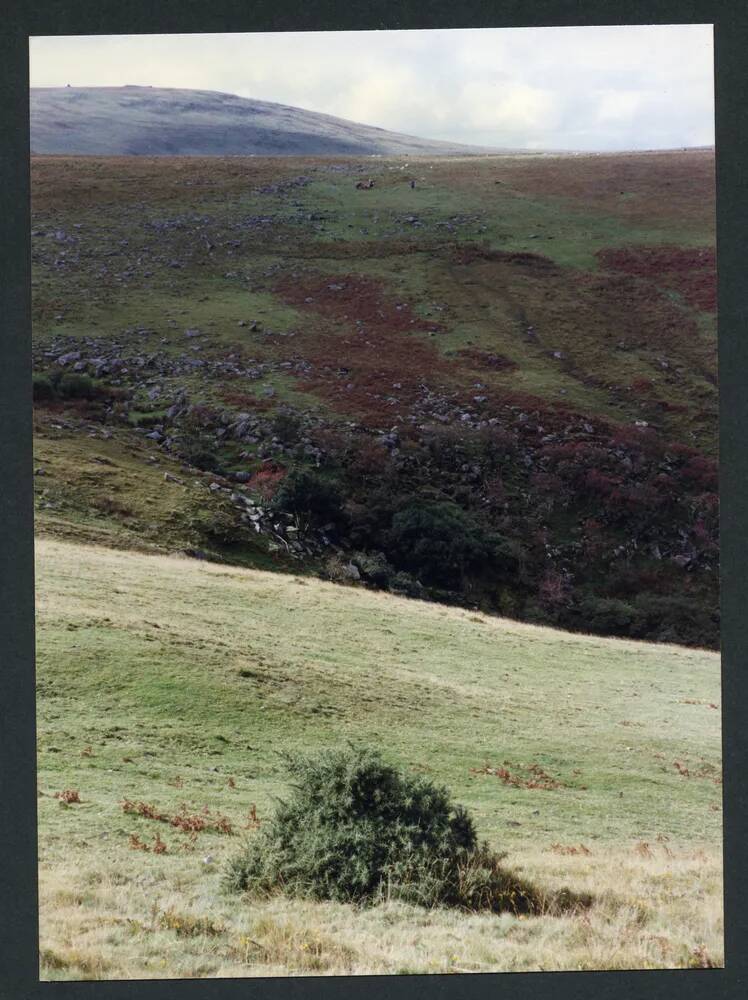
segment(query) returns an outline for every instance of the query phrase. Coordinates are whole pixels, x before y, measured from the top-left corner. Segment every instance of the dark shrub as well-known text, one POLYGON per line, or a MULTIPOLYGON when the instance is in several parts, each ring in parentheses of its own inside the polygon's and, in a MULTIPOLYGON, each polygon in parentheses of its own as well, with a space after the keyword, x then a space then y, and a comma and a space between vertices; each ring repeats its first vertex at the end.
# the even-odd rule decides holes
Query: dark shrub
POLYGON ((494 427, 486 427, 476 432, 472 439, 475 454, 487 468, 493 470, 513 459, 516 454, 517 446, 516 436, 504 428, 494 427))
POLYGON ((337 484, 309 470, 298 469, 293 471, 282 481, 273 498, 273 507, 277 510, 305 517, 312 524, 319 525, 340 521, 342 514, 342 496, 337 484))
POLYGON ((276 413, 271 422, 271 428, 274 435, 283 443, 287 445, 294 445, 299 441, 302 429, 302 421, 298 414, 289 409, 281 409, 276 413))
POLYGON ((408 573, 399 571, 390 578, 388 586, 391 592, 397 595, 415 598, 420 598, 426 596, 426 591, 422 584, 408 573))
POLYGON ((187 449, 184 456, 189 464, 202 471, 223 474, 223 469, 216 455, 207 448, 196 447, 187 449))
POLYGON ((177 447, 178 453, 189 465, 206 472, 212 472, 218 474, 222 474, 222 466, 219 457, 216 453, 216 446, 214 441, 208 433, 202 432, 193 426, 181 427, 177 447))
MULTIPOLYGON (((350 536, 355 546, 362 550, 383 551, 386 547, 386 541, 394 513, 408 504, 408 495, 396 493, 398 483, 380 478, 376 483, 366 484, 360 495, 356 496, 356 482, 349 478, 346 509, 350 522, 350 536)), ((359 478, 358 487, 362 482, 359 478)))
POLYGON ((505 586, 498 589, 496 593, 495 600, 496 609, 501 616, 512 617, 516 617, 519 609, 519 597, 508 587, 505 586))
POLYGON ((717 491, 718 470, 716 462, 702 455, 695 455, 681 468, 681 477, 690 485, 694 485, 701 490, 710 491, 717 491))
POLYGON ((637 634, 637 628, 641 616, 638 609, 631 604, 617 598, 607 598, 589 597, 582 601, 579 608, 580 616, 580 625, 585 630, 604 635, 618 635, 625 636, 637 634))
POLYGON ((448 587, 458 586, 466 573, 479 571, 490 566, 497 575, 516 568, 516 560, 506 542, 488 533, 457 505, 449 502, 416 502, 395 514, 386 539, 388 554, 394 564, 419 576, 425 583, 448 587))
POLYGON ((34 401, 52 400, 55 396, 55 393, 53 385, 48 375, 38 373, 34 373, 32 377, 33 397, 34 401))
POLYGON ((293 756, 286 759, 294 782, 289 800, 279 804, 274 816, 229 864, 226 879, 232 890, 264 894, 281 891, 293 896, 372 904, 388 897, 428 906, 451 905, 474 909, 537 911, 544 902, 533 887, 518 880, 500 866, 500 857, 478 842, 472 818, 461 806, 452 804, 447 790, 423 778, 405 774, 383 761, 378 752, 368 749, 327 750, 312 756, 293 756))
POLYGON ((424 433, 424 443, 431 459, 438 469, 452 470, 466 459, 466 432, 459 433, 455 428, 436 425, 430 425, 424 433))
POLYGON ((216 409, 204 404, 191 404, 182 418, 182 422, 183 426, 192 430, 198 431, 215 427, 220 425, 220 413, 216 409))
POLYGON ((522 610, 521 619, 533 624, 545 625, 552 624, 555 620, 552 610, 543 606, 533 599, 529 597, 524 603, 522 610))
POLYGON ((69 399, 91 399, 95 394, 95 386, 93 381, 88 375, 80 373, 69 372, 62 375, 57 382, 57 392, 62 398, 69 399))
POLYGON ((349 471, 355 477, 358 482, 372 480, 376 482, 381 478, 390 462, 390 456, 386 447, 377 441, 366 439, 357 444, 351 455, 348 464, 349 471))
POLYGON ((661 595, 645 592, 638 595, 633 601, 640 617, 638 634, 641 638, 665 642, 676 642, 687 645, 716 647, 719 643, 719 617, 717 612, 710 607, 711 602, 680 595, 661 595))
POLYGON ((604 597, 619 598, 630 604, 634 603, 633 598, 645 591, 660 591, 669 587, 667 579, 668 567, 661 561, 650 560, 646 561, 642 559, 637 562, 626 560, 617 560, 605 570, 604 591, 600 596, 604 597))

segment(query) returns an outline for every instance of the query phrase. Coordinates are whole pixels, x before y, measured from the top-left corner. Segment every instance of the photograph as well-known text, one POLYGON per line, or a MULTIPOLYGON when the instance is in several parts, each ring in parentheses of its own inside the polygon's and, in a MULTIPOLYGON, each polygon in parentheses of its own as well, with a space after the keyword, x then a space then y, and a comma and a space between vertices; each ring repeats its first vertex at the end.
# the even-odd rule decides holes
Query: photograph
POLYGON ((39 980, 153 980, 724 969, 714 42, 711 23, 37 36, 29 38, 39 980))

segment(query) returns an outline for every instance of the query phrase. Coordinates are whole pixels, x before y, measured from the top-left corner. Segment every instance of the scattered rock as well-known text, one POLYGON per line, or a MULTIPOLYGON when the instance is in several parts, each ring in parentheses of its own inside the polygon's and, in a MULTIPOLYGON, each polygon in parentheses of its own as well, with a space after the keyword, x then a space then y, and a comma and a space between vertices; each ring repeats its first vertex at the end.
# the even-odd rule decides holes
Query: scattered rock
POLYGON ((81 351, 74 351, 58 356, 57 363, 63 366, 79 360, 81 357, 81 351))
POLYGON ((362 578, 360 572, 357 566, 353 562, 343 565, 343 573, 345 577, 354 581, 358 581, 362 578))

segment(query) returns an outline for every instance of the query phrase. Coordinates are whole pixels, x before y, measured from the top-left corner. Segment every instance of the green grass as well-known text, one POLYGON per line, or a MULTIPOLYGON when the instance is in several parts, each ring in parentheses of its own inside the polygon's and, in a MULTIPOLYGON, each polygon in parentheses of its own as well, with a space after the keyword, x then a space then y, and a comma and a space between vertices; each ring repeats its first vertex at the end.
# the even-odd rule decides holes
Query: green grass
MULTIPOLYGON (((92 439, 82 434, 80 426, 55 427, 55 414, 36 413, 35 466, 44 473, 35 477, 35 518, 37 531, 49 536, 105 545, 115 548, 160 553, 173 553, 195 548, 210 551, 215 558, 269 570, 288 569, 289 564, 282 552, 270 553, 266 540, 246 531, 227 552, 217 541, 206 538, 202 528, 227 510, 226 501, 213 497, 208 487, 214 477, 183 466, 179 461, 161 452, 155 445, 131 433, 92 439), (178 482, 165 481, 165 475, 177 477, 178 482)), ((248 468, 252 462, 241 462, 241 468, 248 468)))
POLYGON ((503 846, 539 836, 611 841, 654 838, 659 832, 681 840, 713 842, 720 832, 719 790, 709 778, 684 778, 672 762, 708 772, 719 767, 719 712, 707 706, 719 701, 718 659, 713 653, 571 635, 315 581, 41 542, 39 564, 40 782, 79 787, 111 813, 118 796, 154 798, 166 806, 179 798, 164 781, 178 772, 202 796, 211 787, 225 807, 224 778, 250 774, 236 805, 256 801, 263 811, 281 789, 276 750, 324 745, 349 738, 382 745, 400 764, 429 770, 474 810, 482 832, 503 846), (511 788, 495 777, 470 772, 505 761, 519 768, 536 762, 567 787, 545 792, 511 788), (95 746, 96 759, 77 758, 86 743, 95 746), (523 825, 515 831, 505 825, 509 816, 523 825), (151 784, 156 764, 164 783, 151 784), (122 765, 121 756, 134 755, 134 764, 122 765))
POLYGON ((78 337, 83 334, 119 340, 127 328, 141 325, 153 329, 153 333, 138 339, 142 350, 160 348, 172 353, 181 353, 191 342, 183 336, 186 329, 199 328, 205 336, 199 343, 206 342, 210 346, 240 345, 252 352, 266 353, 266 330, 277 332, 293 329, 300 323, 298 314, 266 292, 250 290, 245 282, 230 281, 213 276, 209 279, 190 280, 180 289, 150 287, 116 290, 94 301, 67 296, 65 321, 35 323, 35 341, 40 344, 57 337, 78 337), (255 320, 261 328, 253 332, 249 328, 255 320), (238 327, 242 319, 248 326, 238 327))
MULTIPOLYGON (((322 241, 352 241, 364 244, 398 237, 417 243, 423 238, 464 241, 486 240, 494 250, 542 253, 565 267, 594 269, 597 265, 595 254, 598 249, 631 244, 652 245, 663 243, 709 245, 711 236, 699 232, 689 219, 660 219, 637 224, 614 213, 606 213, 549 192, 538 198, 508 186, 494 187, 489 177, 481 187, 465 188, 437 180, 424 166, 424 179, 413 191, 405 178, 423 171, 405 169, 401 174, 375 166, 370 170, 377 186, 369 191, 357 191, 350 175, 313 182, 293 195, 305 213, 317 212, 321 217, 312 237, 322 241), (421 224, 417 229, 405 219, 414 215, 421 224), (452 230, 445 229, 447 222, 459 218, 452 230)), ((283 211, 284 201, 275 198, 273 208, 283 211)), ((481 170, 468 162, 465 171, 481 170)))

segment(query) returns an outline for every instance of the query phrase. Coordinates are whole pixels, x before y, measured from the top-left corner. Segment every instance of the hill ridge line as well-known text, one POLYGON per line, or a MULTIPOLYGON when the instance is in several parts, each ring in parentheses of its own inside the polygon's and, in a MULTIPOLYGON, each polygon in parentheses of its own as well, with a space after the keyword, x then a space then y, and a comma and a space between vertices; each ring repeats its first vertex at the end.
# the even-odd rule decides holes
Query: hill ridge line
POLYGON ((300 155, 475 155, 508 152, 512 150, 423 138, 295 106, 218 91, 133 85, 114 87, 71 87, 31 87, 31 147, 35 154, 124 155, 300 155))

